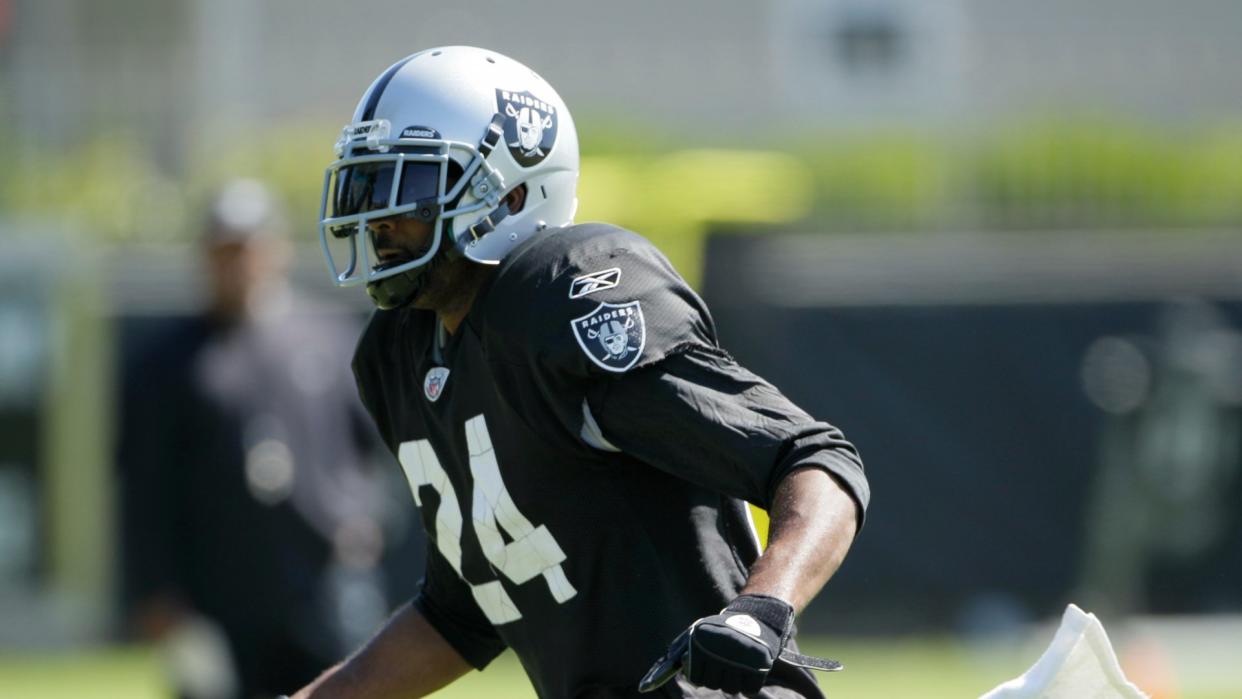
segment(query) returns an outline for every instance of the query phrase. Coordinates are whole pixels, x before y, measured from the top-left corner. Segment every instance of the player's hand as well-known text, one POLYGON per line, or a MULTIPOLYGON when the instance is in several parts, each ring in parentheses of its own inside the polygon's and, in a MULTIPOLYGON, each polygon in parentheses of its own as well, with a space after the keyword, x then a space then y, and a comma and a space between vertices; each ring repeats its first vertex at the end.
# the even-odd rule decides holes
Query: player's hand
POLYGON ((758 595, 741 595, 718 614, 700 619, 691 627, 683 671, 691 684, 732 693, 757 693, 762 687, 768 674, 792 632, 794 612, 790 605, 777 598, 758 595))
POLYGON ((639 692, 650 692, 672 679, 680 669, 694 685, 735 693, 754 694, 762 688, 771 669, 778 661, 825 672, 843 669, 839 662, 800 655, 784 648, 795 628, 793 607, 778 598, 761 595, 741 595, 718 614, 700 619, 675 639, 662 657, 658 659, 640 683, 639 692))

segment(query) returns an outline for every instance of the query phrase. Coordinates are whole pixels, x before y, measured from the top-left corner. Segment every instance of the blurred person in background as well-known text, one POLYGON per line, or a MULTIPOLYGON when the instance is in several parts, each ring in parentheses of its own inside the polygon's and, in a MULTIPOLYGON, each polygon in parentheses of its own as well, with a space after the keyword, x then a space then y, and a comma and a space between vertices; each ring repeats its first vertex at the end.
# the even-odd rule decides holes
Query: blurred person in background
POLYGON ((388 506, 380 473, 371 471, 369 457, 379 443, 358 402, 347 366, 358 329, 353 316, 338 309, 314 307, 291 289, 285 274, 291 253, 281 209, 267 187, 254 180, 237 180, 222 187, 210 207, 198 246, 208 283, 206 307, 200 314, 174 322, 127 361, 119 454, 125 558, 125 595, 131 629, 139 638, 161 643, 177 693, 190 698, 274 696, 279 688, 306 682, 329 661, 367 635, 388 611, 378 566, 385 546, 388 506))

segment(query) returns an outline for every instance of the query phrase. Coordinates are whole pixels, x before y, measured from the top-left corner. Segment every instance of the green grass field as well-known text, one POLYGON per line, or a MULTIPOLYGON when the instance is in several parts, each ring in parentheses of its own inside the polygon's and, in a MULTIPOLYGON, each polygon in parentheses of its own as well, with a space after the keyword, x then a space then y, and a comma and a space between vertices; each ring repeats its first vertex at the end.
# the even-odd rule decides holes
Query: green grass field
MULTIPOLYGON (((804 640, 803 650, 842 660, 847 668, 844 672, 821 676, 821 685, 832 699, 970 699, 1025 670, 1043 652, 1038 639, 1016 646, 972 648, 952 639, 920 638, 877 640, 817 638, 804 640)), ((168 696, 154 655, 139 649, 104 649, 96 651, 70 654, 0 654, 0 697, 19 699, 164 699, 168 696)), ((533 699, 534 695, 514 656, 506 653, 484 672, 472 674, 433 696, 440 699, 533 699)), ((1224 699, 1241 696, 1235 691, 1202 690, 1178 692, 1166 690, 1157 694, 1153 699, 1224 699)))
POLYGON ((142 649, 128 648, 113 648, 74 653, 52 653, 0 652, 0 697, 19 699, 166 699, 170 696, 163 684, 160 669, 153 653, 142 649))
MULTIPOLYGON (((847 667, 843 672, 820 675, 821 685, 830 696, 854 699, 891 699, 907 697, 925 699, 959 699, 975 697, 1010 677, 1004 674, 994 675, 975 665, 961 648, 952 642, 927 640, 868 642, 815 639, 802 642, 803 651, 840 659, 847 667)), ((524 678, 520 666, 511 654, 506 654, 485 672, 472 674, 449 688, 434 695, 437 699, 475 699, 479 697, 493 697, 497 699, 533 699, 535 695, 524 678)), ((1017 667, 1011 674, 1016 675, 1026 668, 1017 667)))

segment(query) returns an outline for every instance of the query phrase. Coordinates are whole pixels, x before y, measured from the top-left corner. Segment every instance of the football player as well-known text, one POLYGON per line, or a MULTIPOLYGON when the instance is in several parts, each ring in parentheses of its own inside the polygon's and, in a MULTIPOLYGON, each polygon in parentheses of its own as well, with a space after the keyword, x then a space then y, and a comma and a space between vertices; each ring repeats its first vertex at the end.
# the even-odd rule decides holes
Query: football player
POLYGON ((362 399, 404 471, 432 545, 420 590, 368 644, 298 693, 299 697, 394 697, 428 694, 512 647, 540 697, 631 697, 643 690, 661 696, 822 697, 808 666, 832 669, 833 665, 796 654, 793 619, 838 568, 863 519, 870 494, 858 454, 837 429, 809 416, 721 349, 709 311, 658 250, 637 234, 603 223, 575 225, 578 146, 573 119, 555 90, 531 69, 494 51, 456 46, 425 50, 396 62, 369 86, 335 146, 338 159, 327 168, 319 234, 336 284, 364 286, 378 308, 358 345, 353 366, 362 399), (770 541, 761 554, 746 501, 770 510, 770 541))

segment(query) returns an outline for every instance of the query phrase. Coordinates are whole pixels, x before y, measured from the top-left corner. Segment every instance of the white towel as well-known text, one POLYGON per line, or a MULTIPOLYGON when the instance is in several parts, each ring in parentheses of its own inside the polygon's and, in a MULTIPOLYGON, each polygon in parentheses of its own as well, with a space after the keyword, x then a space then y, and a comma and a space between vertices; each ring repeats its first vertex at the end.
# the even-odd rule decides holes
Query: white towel
POLYGON ((1062 622, 1050 646, 1033 666, 1022 675, 999 686, 983 695, 980 699, 1147 699, 1147 695, 1125 678, 1104 628, 1096 617, 1070 603, 1063 616, 1062 622))

